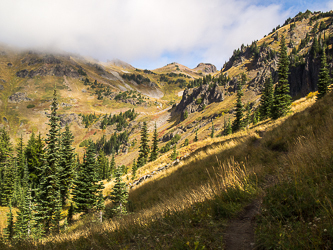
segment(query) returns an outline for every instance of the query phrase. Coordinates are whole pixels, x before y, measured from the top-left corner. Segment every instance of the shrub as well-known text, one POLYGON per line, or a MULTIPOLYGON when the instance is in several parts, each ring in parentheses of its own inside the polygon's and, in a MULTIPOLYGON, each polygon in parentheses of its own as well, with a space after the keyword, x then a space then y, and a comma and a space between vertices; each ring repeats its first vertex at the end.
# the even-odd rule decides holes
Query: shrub
POLYGON ((34 108, 36 106, 34 104, 31 104, 27 105, 27 108, 34 108))

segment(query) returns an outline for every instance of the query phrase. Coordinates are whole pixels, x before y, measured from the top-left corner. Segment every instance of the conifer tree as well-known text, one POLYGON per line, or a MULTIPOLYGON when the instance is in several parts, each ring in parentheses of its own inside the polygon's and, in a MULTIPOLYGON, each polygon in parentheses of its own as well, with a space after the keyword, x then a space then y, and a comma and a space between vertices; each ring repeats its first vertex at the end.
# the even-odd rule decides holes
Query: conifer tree
POLYGON ((111 179, 114 173, 116 168, 116 164, 114 155, 113 154, 111 159, 109 171, 108 178, 111 179))
POLYGON ((197 128, 196 130, 196 134, 195 135, 194 142, 197 142, 198 140, 198 132, 197 134, 198 130, 197 128))
POLYGON ((89 213, 95 208, 97 200, 99 193, 102 188, 102 185, 98 183, 96 171, 96 165, 94 147, 91 143, 87 148, 86 153, 77 178, 75 181, 75 186, 73 192, 73 200, 76 205, 78 213, 79 212, 89 213))
POLYGON ((176 147, 176 143, 173 148, 173 151, 171 155, 170 154, 170 158, 173 160, 176 160, 178 156, 177 148, 176 147))
POLYGON ((141 142, 140 146, 139 155, 137 163, 138 168, 144 166, 147 162, 148 161, 149 147, 148 142, 149 142, 148 138, 147 125, 145 121, 143 124, 143 126, 141 132, 141 142))
POLYGON ((75 163, 74 154, 74 150, 72 147, 73 139, 74 137, 71 132, 68 125, 66 123, 65 130, 62 134, 61 139, 61 155, 59 172, 60 190, 61 200, 62 206, 64 206, 66 201, 69 197, 69 192, 72 187, 72 185, 74 180, 75 172, 74 174, 75 163))
POLYGON ((109 178, 109 171, 110 173, 109 167, 109 163, 107 158, 103 150, 100 150, 97 158, 98 172, 98 180, 101 180, 109 178))
POLYGON ((17 154, 16 159, 18 171, 18 175, 19 179, 23 179, 24 170, 25 166, 25 160, 24 149, 24 145, 22 135, 21 133, 21 137, 18 139, 18 143, 16 149, 17 154))
POLYGON ((243 121, 244 116, 243 111, 244 113, 244 107, 241 99, 243 95, 242 88, 242 84, 238 84, 237 97, 236 105, 235 120, 233 121, 232 130, 234 132, 238 131, 244 127, 244 119, 243 121))
POLYGON ((289 88, 288 76, 289 70, 289 59, 287 53, 287 48, 285 43, 285 39, 282 35, 281 41, 279 55, 280 56, 278 66, 278 83, 275 90, 274 97, 272 116, 273 119, 277 119, 281 117, 286 115, 290 109, 291 102, 291 98, 289 88))
POLYGON ((6 129, 0 129, 0 199, 1 205, 7 205, 13 194, 14 181, 16 180, 16 175, 15 170, 13 164, 12 153, 13 149, 11 144, 10 142, 10 138, 8 134, 5 130, 6 129))
POLYGON ((325 49, 324 47, 323 52, 321 59, 321 66, 319 74, 318 85, 318 96, 317 94, 318 99, 321 99, 328 91, 328 87, 331 83, 331 80, 329 74, 326 57, 325 49))
POLYGON ((19 238, 20 239, 30 237, 32 225, 32 201, 31 188, 30 188, 24 193, 25 195, 21 198, 23 199, 19 206, 19 210, 17 214, 15 226, 15 237, 19 238))
MULTIPOLYGON (((41 174, 42 167, 44 160, 44 144, 40 133, 36 139, 33 131, 25 149, 25 156, 27 160, 28 169, 29 175, 29 179, 32 185, 32 189, 36 189, 38 184, 39 184, 39 177, 41 174)), ((34 190, 32 194, 34 198, 34 190)))
POLYGON ((232 134, 232 126, 231 122, 229 117, 228 122, 225 120, 224 121, 224 129, 223 133, 225 136, 228 135, 232 134))
POLYGON ((136 177, 137 165, 135 159, 134 159, 132 167, 132 179, 133 181, 136 177))
POLYGON ((262 91, 262 96, 261 96, 259 109, 260 113, 260 119, 263 120, 271 117, 272 113, 272 109, 274 97, 274 91, 273 82, 271 77, 270 77, 266 79, 263 90, 262 91))
POLYGON ((211 130, 211 136, 210 134, 211 138, 214 138, 214 131, 215 133, 214 128, 214 124, 212 121, 212 130, 211 128, 212 132, 211 130))
POLYGON ((153 142, 152 149, 149 161, 152 162, 150 161, 155 161, 157 158, 159 150, 158 145, 158 139, 157 126, 155 121, 155 126, 153 138, 153 142))
POLYGON ((9 202, 9 212, 7 214, 7 227, 3 230, 6 232, 4 232, 7 239, 11 240, 14 236, 14 230, 15 226, 14 221, 12 210, 11 202, 9 202))
POLYGON ((118 215, 125 214, 127 213, 126 206, 127 201, 128 203, 128 191, 126 185, 122 180, 121 175, 121 170, 119 166, 116 170, 115 175, 115 184, 112 190, 111 195, 111 199, 113 204, 112 211, 114 215, 118 215))
POLYGON ((39 205, 38 216, 39 223, 43 223, 44 229, 46 234, 49 234, 52 229, 57 226, 57 222, 55 220, 55 215, 57 207, 57 200, 58 193, 60 189, 59 181, 60 155, 60 144, 59 139, 60 128, 59 117, 57 116, 58 104, 56 90, 54 90, 53 99, 51 106, 51 114, 49 120, 49 124, 50 128, 46 140, 45 161, 41 168, 40 180, 40 184, 38 188, 38 201, 39 205))

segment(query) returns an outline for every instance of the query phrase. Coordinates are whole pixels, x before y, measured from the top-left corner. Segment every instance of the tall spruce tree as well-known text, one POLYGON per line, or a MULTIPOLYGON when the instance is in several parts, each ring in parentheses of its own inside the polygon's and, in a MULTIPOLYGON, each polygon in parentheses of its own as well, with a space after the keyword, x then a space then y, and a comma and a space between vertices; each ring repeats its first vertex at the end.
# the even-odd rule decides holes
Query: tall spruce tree
POLYGON ((107 158, 103 150, 100 150, 97 159, 98 171, 97 176, 98 174, 98 180, 101 180, 109 178, 109 171, 110 173, 109 167, 109 163, 107 158))
POLYGON ((32 195, 34 198, 35 194, 34 189, 36 189, 38 184, 39 184, 39 177, 41 174, 42 167, 44 160, 44 143, 40 133, 36 139, 34 132, 32 132, 32 133, 25 149, 25 156, 27 160, 29 179, 31 183, 33 191, 32 195))
POLYGON ((148 137, 147 125, 145 121, 143 124, 143 126, 141 132, 141 141, 140 145, 139 156, 137 162, 137 164, 138 168, 143 166, 147 163, 148 159, 149 151, 150 151, 148 143, 149 142, 148 137))
POLYGON ((122 180, 121 175, 122 172, 120 167, 118 167, 115 172, 115 184, 112 190, 111 194, 111 198, 113 205, 112 209, 113 215, 118 215, 125 214, 127 213, 126 206, 126 205, 128 201, 128 191, 126 185, 122 180))
POLYGON ((212 122, 211 135, 210 134, 211 138, 215 138, 214 137, 215 130, 213 120, 212 122))
POLYGON ((95 151, 94 147, 91 143, 87 148, 82 165, 80 166, 80 170, 77 178, 75 181, 75 186, 73 192, 73 200, 76 205, 78 213, 79 212, 89 213, 95 208, 99 193, 102 189, 102 184, 99 184, 98 182, 96 170, 95 151))
POLYGON ((72 144, 74 140, 74 137, 71 132, 68 125, 66 123, 65 130, 62 134, 61 139, 61 155, 59 173, 60 188, 61 202, 63 207, 69 197, 70 188, 71 189, 73 184, 75 173, 74 171, 75 165, 74 148, 72 148, 72 144))
POLYGON ((4 230, 4 233, 7 239, 11 240, 14 236, 15 229, 14 216, 13 217, 11 202, 9 202, 9 212, 7 214, 7 226, 4 230))
POLYGON ((287 53, 287 49, 284 36, 282 36, 281 41, 279 53, 278 74, 278 83, 275 90, 274 97, 272 116, 273 119, 277 119, 281 117, 286 115, 289 112, 291 103, 291 98, 290 94, 288 78, 289 70, 289 59, 287 53))
POLYGON ((272 109, 274 97, 274 89, 273 82, 271 77, 270 77, 266 79, 263 90, 262 91, 262 96, 261 96, 259 109, 260 113, 260 119, 263 120, 271 117, 272 113, 272 109))
POLYGON ((133 181, 136 177, 137 165, 135 159, 134 159, 132 167, 132 179, 133 181))
POLYGON ((153 138, 153 142, 152 149, 149 161, 152 162, 150 161, 155 161, 157 158, 159 150, 158 145, 158 139, 157 126, 155 121, 155 126, 153 138))
POLYGON ((324 47, 321 59, 321 66, 319 74, 318 85, 318 96, 317 94, 318 99, 320 99, 324 96, 325 96, 328 91, 328 88, 331 83, 331 80, 329 74, 326 57, 325 49, 324 47))
POLYGON ((58 201, 57 197, 60 190, 59 172, 60 164, 60 137, 59 139, 60 127, 59 118, 57 114, 58 106, 57 92, 54 89, 53 100, 51 107, 51 113, 49 119, 49 124, 50 128, 46 139, 45 160, 42 166, 40 171, 41 173, 39 177, 40 179, 40 184, 38 188, 38 202, 39 204, 37 214, 38 212, 38 223, 43 223, 45 233, 49 234, 52 229, 58 227, 58 223, 55 219, 55 214, 57 209, 58 201))
POLYGON ((24 196, 22 197, 22 201, 19 206, 19 210, 17 213, 16 221, 15 226, 15 237, 19 239, 23 239, 31 236, 31 232, 33 220, 32 209, 32 200, 31 187, 24 192, 24 196))
POLYGON ((244 119, 243 121, 244 115, 244 106, 241 99, 243 95, 242 86, 244 84, 238 84, 237 95, 235 118, 232 125, 232 131, 235 132, 241 130, 243 127, 244 129, 244 119))
POLYGON ((18 177, 21 179, 23 179, 24 172, 26 160, 25 162, 24 148, 24 144, 23 142, 22 133, 21 136, 18 140, 18 143, 16 148, 17 156, 16 154, 16 159, 18 171, 18 177))
POLYGON ((2 206, 7 205, 13 194, 13 188, 15 176, 15 169, 13 169, 13 158, 12 154, 13 150, 9 135, 5 130, 6 129, 0 129, 0 202, 2 206))
POLYGON ((111 162, 110 161, 110 166, 108 175, 108 179, 111 179, 115 171, 116 167, 115 157, 116 156, 112 155, 111 162))

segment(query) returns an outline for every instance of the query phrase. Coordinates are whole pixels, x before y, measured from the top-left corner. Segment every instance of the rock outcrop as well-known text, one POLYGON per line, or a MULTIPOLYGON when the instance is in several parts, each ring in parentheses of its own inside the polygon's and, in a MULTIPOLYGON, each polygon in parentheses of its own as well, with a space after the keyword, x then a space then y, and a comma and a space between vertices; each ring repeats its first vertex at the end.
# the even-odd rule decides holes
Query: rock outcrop
POLYGON ((217 84, 213 85, 210 85, 206 84, 208 85, 203 85, 199 87, 184 90, 181 102, 176 106, 175 112, 179 112, 183 115, 186 110, 188 114, 198 111, 202 109, 204 105, 208 105, 211 103, 216 102, 220 102, 224 100, 222 87, 218 86, 217 84))
POLYGON ((29 101, 33 101, 33 99, 29 98, 28 98, 26 93, 18 92, 15 93, 8 98, 8 102, 13 103, 18 103, 24 101, 24 102, 29 101))
POLYGON ((199 63, 196 68, 193 69, 198 71, 199 70, 200 70, 205 73, 209 74, 211 73, 215 73, 217 70, 215 65, 208 63, 199 63))
POLYGON ((48 68, 44 66, 36 70, 33 70, 29 71, 26 69, 16 72, 16 76, 23 78, 27 77, 32 78, 38 75, 42 76, 51 75, 57 76, 60 77, 65 76, 74 78, 78 78, 80 75, 77 70, 69 66, 57 65, 51 68, 48 68))
POLYGON ((59 115, 60 119, 60 124, 62 128, 66 126, 66 124, 69 124, 73 122, 76 122, 78 125, 83 127, 82 122, 82 117, 74 113, 70 113, 72 114, 65 114, 59 115))

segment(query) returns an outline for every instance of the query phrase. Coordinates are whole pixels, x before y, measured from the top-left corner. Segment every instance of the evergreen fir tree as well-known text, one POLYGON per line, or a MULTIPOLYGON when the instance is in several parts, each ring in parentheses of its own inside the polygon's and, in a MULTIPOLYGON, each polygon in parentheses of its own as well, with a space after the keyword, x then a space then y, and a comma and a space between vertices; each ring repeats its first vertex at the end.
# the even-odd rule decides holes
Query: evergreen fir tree
POLYGON ((321 66, 319 74, 318 85, 318 96, 317 94, 318 99, 320 99, 328 92, 328 88, 331 83, 331 80, 329 74, 326 57, 325 49, 324 47, 321 61, 321 66))
POLYGON ((170 158, 173 160, 176 160, 178 156, 177 148, 176 147, 176 143, 173 148, 173 151, 171 155, 170 154, 170 158))
POLYGON ((49 120, 49 127, 50 125, 49 133, 46 140, 45 161, 41 168, 40 180, 40 184, 38 188, 39 195, 38 196, 38 204, 39 202, 38 211, 38 217, 39 223, 43 223, 44 229, 46 234, 50 233, 51 229, 57 226, 57 221, 55 221, 55 215, 57 207, 57 201, 58 193, 60 189, 59 180, 60 147, 59 137, 60 129, 59 118, 57 115, 58 104, 56 90, 54 90, 53 101, 51 105, 51 114, 49 120))
POLYGON ((211 136, 210 134, 211 138, 214 138, 214 131, 215 133, 214 128, 214 123, 212 121, 212 127, 211 136))
POLYGON ((196 134, 195 135, 194 142, 197 142, 198 140, 198 133, 197 135, 198 129, 196 129, 196 134))
POLYGON ((228 135, 232 134, 232 125, 230 119, 229 117, 226 131, 226 135, 228 135))
MULTIPOLYGON (((39 184, 39 177, 41 174, 42 167, 44 160, 44 144, 40 134, 39 134, 38 138, 35 138, 35 135, 33 131, 25 149, 25 156, 27 160, 29 179, 32 185, 32 189, 36 189, 38 184, 39 184)), ((32 194, 34 198, 34 190, 32 194)))
POLYGON ((78 212, 82 212, 87 213, 91 212, 95 207, 99 192, 102 188, 102 185, 98 183, 96 171, 96 165, 94 148, 92 144, 90 144, 87 149, 82 165, 80 166, 80 170, 77 178, 75 181, 75 186, 73 192, 73 201, 75 202, 78 212))
POLYGON ((116 164, 114 155, 112 155, 112 159, 111 159, 109 171, 108 178, 111 179, 114 173, 116 168, 116 164))
POLYGON ((135 159, 134 159, 132 167, 132 179, 133 181, 136 177, 137 165, 135 159))
POLYGON ((109 178, 109 171, 110 173, 109 167, 109 163, 107 158, 103 150, 100 150, 97 158, 98 172, 98 180, 101 180, 109 178))
POLYGON ((241 99, 243 95, 242 88, 242 84, 238 84, 237 97, 236 106, 235 119, 232 126, 232 132, 235 132, 241 130, 244 126, 244 122, 243 118, 244 116, 243 111, 244 113, 244 107, 241 99))
POLYGON ((11 144, 10 142, 10 138, 8 134, 5 130, 6 129, 0 129, 0 202, 2 206, 7 205, 13 194, 14 180, 16 180, 15 175, 16 174, 13 168, 13 164, 12 153, 13 149, 11 144))
POLYGON ((281 117, 286 115, 290 109, 291 102, 291 98, 289 88, 288 76, 289 70, 289 59, 287 53, 287 48, 285 42, 285 38, 282 36, 280 47, 279 55, 280 55, 278 66, 278 83, 275 90, 274 97, 272 116, 273 119, 277 119, 281 117))
POLYGON ((24 170, 25 166, 25 162, 24 147, 22 135, 21 133, 21 137, 18 140, 18 144, 16 150, 17 154, 16 159, 18 171, 18 177, 21 179, 23 179, 24 170))
POLYGON ((260 119, 263 120, 271 117, 272 113, 272 109, 274 97, 274 89, 273 82, 271 77, 270 77, 266 79, 263 90, 262 91, 262 96, 261 96, 259 109, 260 113, 260 119))
POLYGON ((71 189, 73 184, 75 173, 74 171, 75 165, 74 148, 72 148, 72 145, 74 137, 71 132, 68 125, 66 123, 65 130, 62 134, 61 139, 61 156, 59 172, 60 189, 61 199, 62 206, 64 206, 69 196, 70 189, 71 189))
POLYGON ((314 57, 312 58, 316 58, 320 51, 320 48, 319 43, 316 36, 313 39, 313 41, 311 49, 311 55, 314 57))
POLYGON ((149 161, 152 162, 150 161, 155 161, 157 158, 159 150, 158 145, 158 136, 156 122, 155 123, 155 128, 153 138, 153 142, 152 149, 149 161))
POLYGON ((15 238, 21 239, 25 238, 30 237, 32 225, 32 200, 31 189, 29 188, 25 193, 24 197, 22 197, 23 199, 19 206, 19 210, 17 214, 15 226, 15 238))
POLYGON ((119 167, 116 169, 115 176, 115 184, 112 190, 111 195, 111 199, 113 204, 112 211, 114 215, 118 215, 125 214, 127 213, 126 206, 127 201, 128 203, 128 191, 126 185, 122 180, 121 175, 121 170, 119 167))
POLYGON ((147 125, 145 121, 143 124, 143 126, 141 132, 141 142, 140 147, 138 160, 137 164, 138 168, 144 166, 147 162, 148 161, 149 147, 148 142, 149 142, 148 138, 147 125))
POLYGON ((6 238, 10 240, 13 239, 14 235, 14 231, 15 225, 14 223, 11 202, 9 202, 9 212, 7 214, 7 226, 4 230, 4 231, 6 238))

